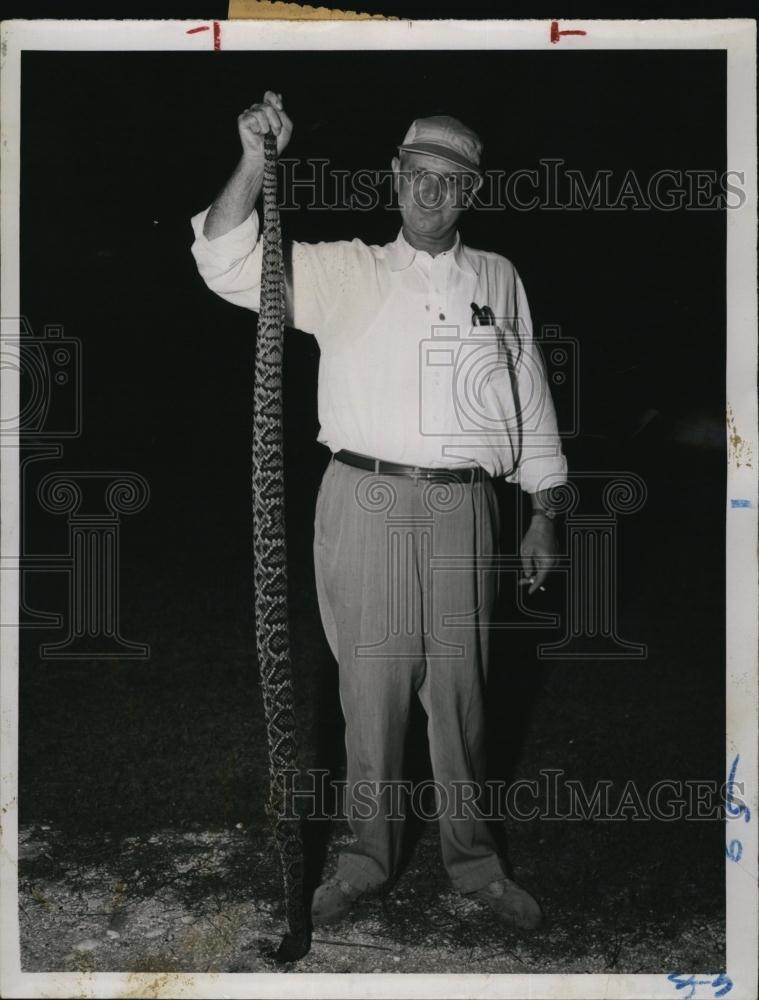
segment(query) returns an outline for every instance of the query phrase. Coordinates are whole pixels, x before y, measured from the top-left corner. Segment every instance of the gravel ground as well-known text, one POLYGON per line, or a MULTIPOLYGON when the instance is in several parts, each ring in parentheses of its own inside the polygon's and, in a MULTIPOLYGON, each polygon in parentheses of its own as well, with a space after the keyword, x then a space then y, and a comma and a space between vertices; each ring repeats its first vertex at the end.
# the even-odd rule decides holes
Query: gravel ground
MULTIPOLYGON (((268 957, 284 928, 271 852, 256 846, 246 830, 176 832, 169 829, 147 836, 80 844, 79 860, 68 863, 65 841, 50 827, 30 827, 21 832, 20 921, 24 971, 231 972, 287 971, 268 957)), ((501 928, 483 906, 461 897, 440 878, 425 878, 425 870, 437 864, 434 830, 428 830, 419 842, 412 864, 387 895, 361 901, 344 923, 315 931, 311 952, 291 969, 298 972, 541 973, 655 972, 683 968, 719 969, 723 964, 724 929, 719 920, 687 917, 665 934, 660 920, 642 921, 594 916, 568 923, 560 909, 548 909, 545 928, 529 937, 501 928)), ((347 833, 336 834, 330 852, 348 840, 347 833)))

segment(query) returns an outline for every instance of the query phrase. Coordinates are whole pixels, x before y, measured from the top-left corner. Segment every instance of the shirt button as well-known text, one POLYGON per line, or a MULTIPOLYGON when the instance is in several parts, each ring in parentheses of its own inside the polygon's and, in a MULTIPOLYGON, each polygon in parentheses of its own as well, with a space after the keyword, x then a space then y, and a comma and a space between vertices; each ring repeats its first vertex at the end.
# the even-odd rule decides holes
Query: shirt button
POLYGON ((441 320, 445 320, 445 314, 441 312, 439 314, 439 319, 441 320))
POLYGON ((430 306, 431 305, 427 304, 425 306, 426 311, 430 311, 430 306))

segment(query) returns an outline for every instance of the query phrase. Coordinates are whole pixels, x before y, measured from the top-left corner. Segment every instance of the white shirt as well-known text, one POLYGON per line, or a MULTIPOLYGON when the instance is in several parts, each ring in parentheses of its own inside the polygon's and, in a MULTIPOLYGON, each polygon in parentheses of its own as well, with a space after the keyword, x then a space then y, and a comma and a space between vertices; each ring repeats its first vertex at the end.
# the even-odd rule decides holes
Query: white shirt
MULTIPOLYGON (((465 247, 457 236, 453 249, 433 256, 410 246, 401 233, 392 244, 369 246, 359 240, 312 244, 293 242, 289 256, 287 290, 288 324, 316 336, 321 352, 318 389, 319 439, 334 452, 345 449, 384 460, 429 467, 483 466, 492 476, 503 476, 531 493, 566 481, 566 464, 558 435, 555 410, 535 342, 524 288, 514 266, 502 256, 465 247), (490 306, 497 321, 495 326, 472 326, 472 303, 490 306)), ((191 219, 196 238, 191 248, 200 273, 210 289, 232 303, 258 311, 262 252, 257 212, 223 236, 209 241, 202 233, 208 209, 191 219)))

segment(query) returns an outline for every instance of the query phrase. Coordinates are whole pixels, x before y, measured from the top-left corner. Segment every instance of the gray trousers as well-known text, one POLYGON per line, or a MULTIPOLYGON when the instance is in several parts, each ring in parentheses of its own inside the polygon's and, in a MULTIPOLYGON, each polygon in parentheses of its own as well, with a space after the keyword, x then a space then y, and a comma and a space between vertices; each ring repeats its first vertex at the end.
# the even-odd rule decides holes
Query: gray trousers
POLYGON ((412 698, 417 695, 425 709, 443 860, 454 887, 463 892, 475 891, 506 873, 486 825, 466 803, 485 780, 484 703, 490 620, 497 590, 497 573, 477 568, 474 557, 491 555, 497 547, 499 516, 492 482, 471 484, 420 480, 359 470, 332 459, 325 472, 316 504, 314 548, 317 591, 324 630, 339 667, 339 692, 346 724, 347 784, 345 803, 355 843, 339 856, 337 875, 361 889, 380 886, 395 874, 399 860, 406 798, 400 791, 403 774, 403 753, 412 698))

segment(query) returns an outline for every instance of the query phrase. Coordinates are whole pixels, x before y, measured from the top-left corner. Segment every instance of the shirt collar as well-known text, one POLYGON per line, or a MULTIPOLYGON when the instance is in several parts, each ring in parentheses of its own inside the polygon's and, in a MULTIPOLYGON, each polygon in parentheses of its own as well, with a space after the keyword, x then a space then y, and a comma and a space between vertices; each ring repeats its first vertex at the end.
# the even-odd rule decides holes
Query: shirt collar
MULTIPOLYGON (((416 256, 417 250, 409 244, 405 238, 401 229, 395 241, 386 245, 385 249, 389 262, 391 270, 396 271, 404 269, 410 265, 416 256)), ((460 270, 474 274, 478 273, 472 264, 467 254, 458 232, 457 231, 454 246, 448 251, 452 253, 453 261, 460 270)))

